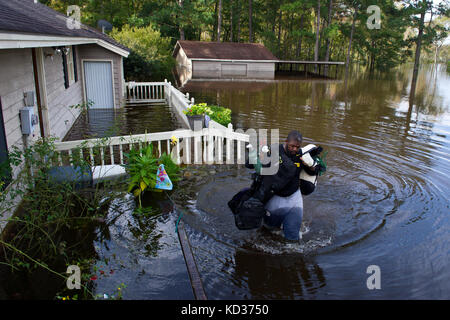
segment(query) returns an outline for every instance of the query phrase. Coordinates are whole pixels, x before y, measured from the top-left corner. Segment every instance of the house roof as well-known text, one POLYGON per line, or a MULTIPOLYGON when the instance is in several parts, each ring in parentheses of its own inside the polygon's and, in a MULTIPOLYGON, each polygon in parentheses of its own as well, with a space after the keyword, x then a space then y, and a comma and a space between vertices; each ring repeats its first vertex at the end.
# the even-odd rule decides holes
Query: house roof
POLYGON ((113 46, 129 53, 130 50, 107 35, 91 27, 81 24, 81 29, 70 29, 68 26, 68 17, 34 0, 0 0, 0 32, 4 32, 16 34, 21 34, 45 36, 52 36, 72 38, 95 39, 108 44, 104 47, 113 46))
POLYGON ((221 59, 244 60, 278 60, 278 58, 271 53, 263 44, 255 43, 216 42, 191 41, 183 40, 179 40, 176 45, 173 54, 175 58, 181 46, 189 59, 221 59))

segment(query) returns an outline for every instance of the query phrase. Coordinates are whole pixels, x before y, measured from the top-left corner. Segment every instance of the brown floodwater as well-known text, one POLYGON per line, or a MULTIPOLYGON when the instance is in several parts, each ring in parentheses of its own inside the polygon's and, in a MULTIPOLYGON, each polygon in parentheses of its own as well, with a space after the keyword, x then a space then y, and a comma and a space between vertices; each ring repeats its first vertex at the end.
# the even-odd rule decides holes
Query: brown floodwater
POLYGON ((211 299, 291 299, 382 299, 406 299, 413 298, 450 299, 450 207, 450 76, 443 66, 425 66, 421 69, 414 101, 410 101, 409 90, 412 68, 405 65, 390 72, 371 75, 355 69, 347 82, 338 80, 311 80, 286 78, 269 81, 211 81, 191 80, 181 89, 195 97, 195 101, 231 107, 233 128, 279 129, 281 141, 291 129, 299 130, 304 135, 304 143, 320 144, 327 151, 328 171, 320 179, 314 194, 304 197, 304 222, 302 228, 303 239, 300 244, 283 244, 278 236, 261 231, 237 231, 226 203, 235 192, 250 184, 250 171, 245 170, 224 172, 205 179, 191 190, 193 195, 189 206, 190 214, 184 216, 195 256, 207 295, 211 299), (368 278, 367 267, 375 264, 381 269, 381 290, 368 290, 366 283, 368 278))
POLYGON ((181 127, 182 125, 174 111, 166 104, 142 104, 140 105, 127 105, 122 108, 114 109, 90 109, 87 113, 80 116, 72 127, 64 139, 66 141, 80 140, 90 138, 101 138, 105 137, 156 132, 169 131, 174 130, 181 127))
MULTIPOLYGON (((176 204, 175 211, 160 194, 165 214, 156 217, 138 218, 132 215, 136 202, 130 195, 119 197, 109 211, 106 230, 99 230, 99 237, 94 243, 97 258, 96 267, 103 268, 106 260, 115 273, 95 281, 96 294, 110 293, 122 282, 126 284, 124 299, 189 299, 193 297, 174 227, 182 208, 185 225, 208 299, 450 299, 449 231, 450 227, 450 76, 443 67, 424 66, 420 72, 415 100, 410 104, 409 91, 412 67, 404 66, 391 72, 369 75, 361 69, 354 69, 348 81, 319 79, 315 80, 283 76, 271 81, 190 81, 181 89, 195 97, 195 101, 221 105, 231 108, 234 128, 279 129, 281 141, 291 129, 298 129, 304 135, 304 143, 320 144, 327 152, 328 171, 320 177, 317 189, 313 194, 304 197, 304 217, 301 243, 295 244, 281 242, 280 236, 263 231, 238 231, 226 203, 238 190, 251 184, 249 169, 216 165, 200 170, 190 168, 190 177, 183 180, 172 195, 176 204), (381 273, 381 290, 367 289, 367 268, 371 265, 379 266, 381 273)), ((168 106, 146 108, 129 106, 123 110, 99 112, 91 115, 90 122, 80 122, 71 133, 70 140, 86 136, 166 131, 180 126, 168 106)))

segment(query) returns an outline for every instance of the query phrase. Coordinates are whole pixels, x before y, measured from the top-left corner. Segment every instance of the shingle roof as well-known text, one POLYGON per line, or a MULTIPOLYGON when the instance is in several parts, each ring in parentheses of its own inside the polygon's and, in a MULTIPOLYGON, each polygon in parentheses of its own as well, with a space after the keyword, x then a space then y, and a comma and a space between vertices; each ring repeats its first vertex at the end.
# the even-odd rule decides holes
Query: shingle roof
POLYGON ((120 44, 105 34, 95 29, 85 25, 81 25, 81 29, 71 29, 67 27, 67 17, 60 13, 40 3, 33 0, 0 0, 0 31, 34 34, 73 37, 93 38, 103 40, 126 51, 130 51, 128 48, 120 44))
POLYGON ((263 44, 253 43, 218 42, 191 41, 183 40, 179 40, 176 45, 173 55, 176 56, 181 45, 188 58, 217 59, 250 60, 278 60, 263 44))

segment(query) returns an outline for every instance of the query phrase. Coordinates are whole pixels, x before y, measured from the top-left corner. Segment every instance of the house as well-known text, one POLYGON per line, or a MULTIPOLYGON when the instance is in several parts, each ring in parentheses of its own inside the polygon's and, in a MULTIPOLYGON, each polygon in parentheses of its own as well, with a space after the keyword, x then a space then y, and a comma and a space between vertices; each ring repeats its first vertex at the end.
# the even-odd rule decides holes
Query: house
POLYGON ((80 108, 70 107, 92 101, 92 108, 118 108, 123 104, 125 91, 123 65, 123 58, 128 56, 129 50, 101 32, 81 24, 77 26, 67 17, 34 0, 0 0, 0 162, 4 161, 11 146, 26 146, 40 137, 55 137, 62 140, 80 114, 80 108))
POLYGON ((181 84, 184 84, 187 80, 195 78, 235 78, 264 79, 273 79, 275 74, 275 64, 278 60, 263 44, 251 43, 217 42, 191 41, 179 40, 176 44, 172 55, 176 59, 178 76, 181 84))

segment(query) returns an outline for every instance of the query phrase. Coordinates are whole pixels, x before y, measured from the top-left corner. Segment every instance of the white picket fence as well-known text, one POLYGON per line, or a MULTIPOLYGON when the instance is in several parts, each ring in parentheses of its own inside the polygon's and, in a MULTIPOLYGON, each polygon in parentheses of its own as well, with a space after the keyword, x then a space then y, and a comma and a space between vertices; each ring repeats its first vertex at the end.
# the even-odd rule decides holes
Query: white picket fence
MULTIPOLYGON (((173 131, 93 139, 61 142, 55 143, 57 155, 53 159, 55 166, 76 165, 81 158, 93 166, 100 166, 126 163, 125 153, 137 148, 141 150, 145 145, 152 143, 155 154, 160 156, 163 152, 172 154, 178 164, 211 164, 215 163, 244 164, 245 145, 249 140, 249 135, 233 131, 232 125, 225 127, 211 120, 208 128, 195 131, 188 129, 181 129, 173 131), (176 137, 177 143, 173 143, 172 139, 176 137)), ((132 103, 165 102, 171 106, 189 129, 189 125, 186 115, 182 112, 194 103, 194 98, 189 98, 189 93, 182 93, 165 80, 164 82, 126 82, 127 102, 132 103)))
POLYGON ((166 86, 166 82, 126 82, 126 96, 127 102, 131 103, 135 103, 158 102, 164 102, 166 98, 164 93, 166 86))
POLYGON ((111 137, 102 139, 90 139, 55 143, 57 154, 53 160, 56 166, 76 165, 76 159, 86 161, 92 166, 119 164, 126 164, 126 158, 123 154, 137 148, 141 150, 145 146, 152 142, 155 155, 160 156, 163 152, 172 154, 178 164, 243 164, 245 160, 245 147, 249 139, 249 135, 243 133, 235 132, 230 124, 227 128, 215 125, 196 131, 184 129, 166 132, 111 137), (173 143, 175 137, 177 142, 173 143))
POLYGON ((134 104, 157 103, 166 103, 171 107, 172 107, 186 127, 190 127, 186 115, 182 112, 190 106, 194 104, 194 98, 189 98, 189 93, 183 94, 169 82, 166 80, 163 82, 125 82, 127 104, 134 104))

